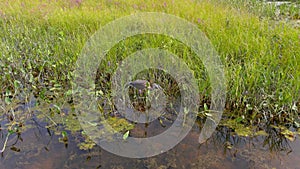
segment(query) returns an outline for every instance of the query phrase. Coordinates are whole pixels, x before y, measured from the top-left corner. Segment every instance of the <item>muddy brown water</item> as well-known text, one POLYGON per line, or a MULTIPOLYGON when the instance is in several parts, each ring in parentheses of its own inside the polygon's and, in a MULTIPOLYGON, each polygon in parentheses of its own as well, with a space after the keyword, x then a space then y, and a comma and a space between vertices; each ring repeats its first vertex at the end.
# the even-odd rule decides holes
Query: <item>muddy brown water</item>
MULTIPOLYGON (((300 142, 298 138, 293 142, 285 142, 281 144, 282 148, 278 150, 270 150, 270 146, 264 146, 264 137, 248 138, 234 137, 230 137, 226 140, 224 136, 229 134, 217 130, 212 137, 207 142, 200 145, 197 141, 201 130, 197 122, 185 139, 172 149, 165 153, 149 158, 137 159, 133 159, 117 156, 106 151, 97 146, 90 150, 80 150, 77 145, 78 140, 70 134, 67 147, 64 143, 59 142, 58 136, 50 132, 43 127, 43 122, 21 134, 21 140, 13 136, 9 140, 6 150, 1 154, 0 161, 0 169, 36 169, 40 168, 47 169, 53 169, 70 168, 74 169, 89 168, 120 169, 150 169, 154 168, 165 169, 171 169, 175 168, 184 169, 199 169, 206 168, 221 169, 228 168, 232 169, 249 168, 286 168, 295 169, 300 168, 300 142), (11 147, 13 143, 17 151, 11 147)), ((146 129, 141 127, 140 132, 143 134, 155 129, 155 125, 149 125, 146 129)), ((1 146, 2 146, 4 138, 1 138, 1 146)), ((34 124, 36 122, 30 121, 34 124)))
MULTIPOLYGON (((258 136, 253 138, 247 137, 240 137, 232 135, 232 131, 224 127, 219 127, 208 141, 202 144, 198 144, 198 138, 203 124, 198 119, 189 133, 180 143, 170 150, 159 155, 148 158, 136 159, 122 157, 106 151, 99 146, 96 146, 89 150, 80 150, 77 144, 84 141, 74 133, 68 131, 68 144, 60 142, 61 134, 55 134, 56 131, 46 129, 47 123, 33 115, 25 122, 30 128, 21 133, 19 137, 15 134, 10 135, 8 140, 6 150, 0 154, 0 169, 60 169, 64 168, 75 169, 94 169, 98 168, 107 169, 207 169, 220 169, 263 168, 267 169, 271 168, 282 169, 300 169, 300 142, 297 136, 293 143, 282 137, 274 135, 270 137, 258 136)), ((166 130, 172 123, 164 120, 165 127, 157 120, 148 125, 142 124, 138 124, 131 132, 130 136, 142 138, 150 137, 158 134, 166 130)), ((18 110, 26 110, 26 108, 34 108, 35 99, 32 99, 31 104, 26 104, 22 107, 18 106, 18 110)), ((0 130, 0 149, 2 149, 5 138, 5 130, 0 130)), ((1 118, 0 124, 3 129, 8 122, 5 118, 1 118)), ((170 116, 168 119, 177 118, 170 116)))

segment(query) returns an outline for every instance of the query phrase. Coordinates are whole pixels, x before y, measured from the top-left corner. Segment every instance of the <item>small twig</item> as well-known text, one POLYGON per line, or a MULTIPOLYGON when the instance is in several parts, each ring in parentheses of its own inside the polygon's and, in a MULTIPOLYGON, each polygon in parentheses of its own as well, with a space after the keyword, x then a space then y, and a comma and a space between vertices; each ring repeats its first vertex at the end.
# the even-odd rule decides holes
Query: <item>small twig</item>
POLYGON ((12 116, 13 116, 13 120, 16 119, 15 116, 14 110, 11 108, 12 116))
POLYGON ((6 112, 6 109, 2 106, 0 106, 0 108, 4 111, 2 112, 6 112))
POLYGON ((57 123, 53 120, 52 119, 52 118, 45 114, 44 114, 56 127, 57 125, 57 123))
POLYGON ((0 153, 3 153, 5 150, 8 139, 8 138, 10 134, 11 133, 8 133, 5 140, 2 150, 0 150, 0 153))

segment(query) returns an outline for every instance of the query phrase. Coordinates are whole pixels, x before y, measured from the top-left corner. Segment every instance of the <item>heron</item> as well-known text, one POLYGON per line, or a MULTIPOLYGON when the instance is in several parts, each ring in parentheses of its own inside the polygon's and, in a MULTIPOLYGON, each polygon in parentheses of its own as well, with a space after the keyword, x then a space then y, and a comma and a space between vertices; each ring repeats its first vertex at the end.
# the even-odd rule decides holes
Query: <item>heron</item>
MULTIPOLYGON (((147 123, 144 124, 147 125, 149 119, 149 115, 147 110, 151 107, 153 106, 152 104, 157 104, 157 102, 151 102, 157 100, 157 101, 161 101, 157 98, 160 98, 161 94, 160 92, 164 92, 163 91, 162 87, 158 84, 154 83, 150 83, 150 82, 146 80, 142 80, 138 79, 138 80, 128 82, 125 86, 125 88, 128 88, 130 86, 138 90, 139 91, 139 95, 135 95, 138 101, 133 104, 132 104, 135 108, 136 109, 143 112, 146 112, 147 123), (155 92, 152 93, 149 91, 153 90, 157 90, 157 88, 159 93, 155 92), (156 95, 154 100, 152 100, 154 95, 156 95), (145 93, 141 93, 144 91, 146 91, 145 93), (141 98, 140 95, 143 94, 143 95, 141 98), (148 104, 150 103, 150 105, 148 104)), ((157 106, 153 105, 155 106, 153 107, 157 107, 157 106)))
POLYGON ((125 87, 129 87, 130 86, 135 88, 139 90, 140 92, 145 89, 153 90, 156 89, 162 89, 161 86, 155 83, 152 83, 152 85, 149 81, 145 80, 137 80, 129 82, 128 82, 125 87))

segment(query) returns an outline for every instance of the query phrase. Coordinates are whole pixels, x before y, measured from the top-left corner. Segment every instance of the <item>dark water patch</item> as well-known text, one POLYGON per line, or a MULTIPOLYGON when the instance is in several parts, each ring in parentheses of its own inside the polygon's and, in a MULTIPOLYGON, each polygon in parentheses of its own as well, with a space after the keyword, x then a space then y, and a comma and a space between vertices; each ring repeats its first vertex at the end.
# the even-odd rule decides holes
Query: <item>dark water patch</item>
MULTIPOLYGON (((198 139, 205 120, 199 118, 187 136, 177 145, 172 149, 159 155, 150 158, 134 159, 122 157, 112 154, 95 145, 84 133, 72 109, 72 105, 55 103, 44 104, 32 98, 28 103, 16 105, 11 111, 4 113, 1 117, 1 126, 4 129, 0 131, 0 145, 2 147, 8 132, 4 127, 13 122, 22 121, 27 128, 18 132, 16 131, 10 135, 6 146, 6 150, 1 154, 0 163, 0 168, 6 169, 15 168, 52 168, 73 168, 71 169, 90 168, 138 169, 142 168, 149 169, 155 168, 164 169, 178 168, 182 169, 217 168, 215 169, 231 168, 236 169, 243 168, 294 168, 300 164, 300 142, 297 135, 293 136, 295 141, 290 141, 284 134, 284 127, 273 127, 265 128, 267 135, 263 135, 252 137, 244 137, 238 136, 236 131, 228 126, 219 126, 212 137, 205 143, 199 144, 198 139), (11 114, 14 112, 16 117, 12 120, 6 116, 11 114)), ((174 114, 166 112, 161 118, 164 117, 163 121, 155 120, 148 124, 135 124, 133 129, 130 130, 130 137, 138 137, 145 138, 153 136, 163 132, 171 125, 176 117, 174 114)))
POLYGON ((198 140, 200 132, 200 124, 194 126, 191 132, 187 135, 185 139, 168 152, 153 157, 141 159, 133 159, 121 157, 110 153, 96 146, 88 150, 80 150, 77 145, 81 140, 73 136, 69 131, 68 147, 64 143, 59 141, 61 136, 57 135, 53 132, 45 128, 46 124, 42 122, 37 125, 35 121, 31 121, 32 125, 37 126, 22 133, 19 138, 15 136, 10 139, 7 145, 7 149, 0 158, 1 168, 5 169, 16 168, 52 168, 125 168, 135 169, 146 168, 178 168, 182 169, 189 168, 195 169, 204 168, 217 168, 221 169, 226 168, 294 168, 299 165, 300 157, 300 141, 296 138, 295 142, 281 141, 281 147, 271 150, 272 144, 267 144, 268 139, 274 139, 275 142, 277 138, 268 138, 264 136, 260 136, 252 138, 233 136, 228 133, 221 130, 217 131, 206 143, 199 145, 198 140))

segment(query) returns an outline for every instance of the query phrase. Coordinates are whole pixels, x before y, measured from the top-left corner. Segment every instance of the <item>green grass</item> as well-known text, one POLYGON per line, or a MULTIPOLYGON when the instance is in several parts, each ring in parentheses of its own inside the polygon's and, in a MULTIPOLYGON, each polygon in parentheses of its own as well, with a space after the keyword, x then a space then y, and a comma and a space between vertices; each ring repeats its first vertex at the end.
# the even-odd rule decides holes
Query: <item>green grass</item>
MULTIPOLYGON (((136 2, 131 0, 127 1, 107 1, 95 2, 87 0, 79 4, 74 1, 38 1, 31 0, 24 2, 20 1, 16 3, 5 1, 0 1, 0 71, 0 90, 2 94, 1 100, 5 100, 4 107, 15 99, 18 94, 25 90, 32 93, 49 102, 49 91, 54 92, 56 97, 67 95, 71 89, 72 73, 76 60, 89 37, 104 25, 117 18, 137 12, 152 11, 169 13, 183 18, 198 25, 211 41, 218 52, 225 67, 227 82, 227 96, 226 109, 233 118, 246 116, 248 122, 257 122, 263 120, 270 123, 280 120, 280 117, 286 117, 280 122, 288 122, 292 124, 299 120, 295 106, 299 109, 300 95, 300 30, 280 22, 275 22, 268 18, 263 18, 256 13, 249 12, 247 6, 234 7, 224 3, 220 3, 216 0, 205 0, 197 2, 191 1, 176 1, 167 0, 163 2, 158 0, 136 2)), ((201 62, 195 58, 190 49, 179 42, 165 36, 149 35, 148 37, 138 36, 129 40, 125 40, 109 52, 108 59, 115 63, 137 50, 135 46, 148 47, 159 47, 174 52, 184 59, 195 73, 200 86, 202 98, 201 103, 209 101, 209 84, 206 77, 201 76, 205 70, 201 62)), ((104 71, 102 75, 113 71, 115 67, 101 67, 104 71)))

